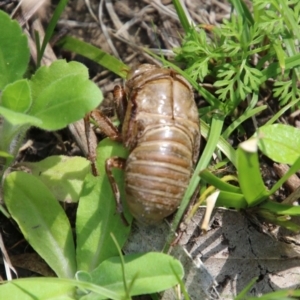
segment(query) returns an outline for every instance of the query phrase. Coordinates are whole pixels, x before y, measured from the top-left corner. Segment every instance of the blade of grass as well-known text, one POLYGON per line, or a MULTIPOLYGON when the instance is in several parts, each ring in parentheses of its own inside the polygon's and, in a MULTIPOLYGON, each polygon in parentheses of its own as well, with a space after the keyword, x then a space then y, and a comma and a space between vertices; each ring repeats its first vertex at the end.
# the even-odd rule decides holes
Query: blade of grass
POLYGON ((253 25, 254 24, 254 20, 251 13, 248 8, 244 1, 242 0, 230 0, 231 3, 234 7, 237 12, 238 15, 243 16, 249 23, 249 24, 253 25))
MULTIPOLYGON (((236 165, 236 152, 226 140, 221 136, 219 136, 219 140, 217 145, 218 147, 222 152, 231 162, 235 167, 236 165)), ((201 124, 200 126, 201 128, 201 135, 206 139, 207 139, 210 131, 210 127, 204 121, 200 120, 201 124)))
POLYGON ((207 169, 204 170, 200 172, 200 177, 209 184, 213 185, 216 188, 222 190, 220 191, 225 191, 235 193, 241 193, 241 189, 238 187, 230 184, 222 180, 213 174, 207 169))
POLYGON ((166 254, 174 237, 174 233, 176 230, 189 203, 189 202, 195 191, 200 181, 200 175, 199 177, 200 172, 207 167, 211 159, 212 155, 216 148, 222 129, 224 121, 224 118, 222 118, 218 115, 214 115, 212 119, 212 124, 206 146, 197 165, 193 175, 190 181, 190 183, 186 191, 180 206, 176 214, 172 223, 172 227, 166 243, 163 250, 166 254))
MULTIPOLYGON (((126 295, 127 298, 130 298, 129 290, 127 284, 125 272, 125 263, 124 258, 119 245, 116 238, 115 237, 113 233, 110 233, 111 237, 112 238, 115 245, 119 253, 119 256, 121 261, 121 265, 123 281, 124 288, 126 295)), ((133 284, 132 282, 131 285, 133 284)))
POLYGON ((289 7, 285 1, 281 1, 282 11, 285 21, 288 26, 288 27, 293 34, 295 34, 298 40, 300 39, 299 25, 293 14, 291 7, 289 7))
MULTIPOLYGON (((267 68, 262 71, 263 76, 260 78, 260 82, 261 84, 265 82, 266 80, 270 78, 274 78, 282 73, 282 69, 280 67, 279 63, 271 63, 267 68)), ((285 61, 285 69, 288 70, 295 68, 300 66, 300 54, 298 54, 288 58, 285 61)))
POLYGON ((246 286, 235 298, 235 300, 242 300, 246 298, 247 294, 257 281, 258 281, 259 277, 256 277, 252 279, 246 286))
MULTIPOLYGON (((297 51, 294 43, 294 39, 290 38, 288 39, 284 39, 284 41, 283 41, 286 47, 286 52, 287 52, 289 56, 293 56, 297 54, 298 53, 298 49, 297 51)), ((298 67, 296 68, 293 69, 293 70, 295 73, 298 80, 299 82, 300 72, 300 68, 298 67)))
POLYGON ((191 26, 181 4, 179 0, 173 0, 173 4, 175 8, 181 24, 183 28, 186 33, 190 30, 191 26))
POLYGON ((295 206, 278 203, 277 203, 273 201, 267 201, 258 206, 261 208, 269 210, 269 211, 278 215, 284 215, 295 216, 299 216, 300 214, 300 206, 295 206))
POLYGON ((300 168, 300 156, 290 168, 286 174, 279 179, 269 192, 269 195, 271 195, 275 193, 283 184, 289 177, 297 172, 300 168))
POLYGON ((263 106, 257 107, 248 111, 247 111, 238 118, 232 122, 222 134, 222 137, 226 140, 237 127, 241 125, 244 121, 253 116, 266 109, 268 107, 265 105, 263 106))
POLYGON ((100 49, 96 47, 84 42, 72 37, 65 37, 57 44, 66 50, 72 51, 83 56, 88 58, 94 61, 122 78, 126 78, 129 70, 129 67, 113 56, 112 56, 100 49))
POLYGON ((247 300, 288 300, 297 299, 297 297, 300 297, 300 290, 295 290, 289 289, 287 290, 282 290, 270 293, 265 294, 259 297, 248 297, 247 300))
POLYGON ((190 298, 186 289, 183 281, 178 275, 176 271, 172 265, 170 264, 172 271, 178 281, 179 284, 183 295, 184 295, 184 299, 186 300, 190 300, 190 298))
POLYGON ((289 103, 279 110, 265 125, 269 125, 274 123, 289 109, 295 105, 299 102, 299 99, 297 99, 289 103))
POLYGON ((56 7, 52 17, 46 30, 42 45, 40 49, 40 51, 38 51, 38 57, 37 64, 39 68, 40 64, 43 54, 45 50, 46 46, 50 40, 52 36, 57 23, 64 9, 68 2, 68 0, 60 0, 56 7))

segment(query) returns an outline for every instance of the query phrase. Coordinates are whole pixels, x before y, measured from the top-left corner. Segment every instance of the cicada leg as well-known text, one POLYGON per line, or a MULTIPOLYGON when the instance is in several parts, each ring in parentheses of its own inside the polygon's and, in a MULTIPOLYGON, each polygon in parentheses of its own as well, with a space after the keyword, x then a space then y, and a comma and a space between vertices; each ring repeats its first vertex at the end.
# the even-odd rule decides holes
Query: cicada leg
POLYGON ((116 110, 116 112, 120 122, 123 123, 127 107, 127 99, 126 94, 124 90, 121 86, 117 85, 115 85, 113 93, 116 110))
MULTIPOLYGON (((114 126, 110 119, 99 110, 95 110, 88 114, 87 114, 84 120, 85 122, 85 132, 87 139, 89 160, 91 161, 92 172, 94 176, 98 176, 98 171, 96 167, 96 145, 92 144, 90 139, 91 131, 90 121, 93 121, 101 130, 106 136, 115 141, 122 142, 122 135, 116 126, 114 126)), ((107 158, 105 167, 108 178, 115 198, 116 204, 116 210, 118 214, 120 214, 121 218, 125 225, 129 225, 124 215, 122 206, 120 193, 119 189, 112 172, 113 168, 125 169, 126 159, 118 157, 112 157, 108 159, 107 158)), ((116 86, 114 90, 114 98, 116 109, 117 114, 121 124, 124 119, 126 109, 127 105, 127 99, 124 91, 122 87, 116 86)))
POLYGON ((121 199, 120 191, 116 181, 113 175, 112 170, 114 168, 118 168, 124 170, 126 165, 126 159, 119 157, 114 156, 116 157, 107 158, 105 166, 106 172, 115 198, 116 204, 116 209, 118 214, 120 214, 122 220, 127 227, 129 225, 124 215, 123 210, 121 199))
POLYGON ((96 166, 96 146, 91 143, 90 135, 91 129, 92 131, 90 124, 90 118, 97 125, 106 136, 115 141, 122 142, 122 137, 117 127, 115 127, 109 118, 100 111, 98 110, 94 110, 85 116, 84 120, 85 122, 85 132, 87 140, 89 156, 89 160, 91 161, 92 172, 94 176, 98 176, 98 172, 96 166))

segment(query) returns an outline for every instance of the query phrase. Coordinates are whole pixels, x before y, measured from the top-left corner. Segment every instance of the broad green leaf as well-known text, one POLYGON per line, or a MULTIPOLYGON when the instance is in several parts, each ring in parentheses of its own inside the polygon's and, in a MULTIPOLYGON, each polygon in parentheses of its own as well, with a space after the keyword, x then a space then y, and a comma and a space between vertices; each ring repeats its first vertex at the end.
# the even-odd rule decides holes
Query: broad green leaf
MULTIPOLYGON (((75 75, 79 75, 81 74, 83 78, 88 79, 89 77, 88 73, 88 69, 82 64, 78 62, 73 61, 68 63, 64 60, 58 60, 54 62, 49 66, 43 66, 37 70, 34 76, 32 76, 30 83, 32 91, 32 97, 34 100, 41 96, 45 89, 54 82, 58 80, 62 79, 67 76, 75 75)), ((33 112, 39 111, 44 105, 43 103, 37 103, 39 102, 35 103, 32 109, 33 112)))
POLYGON ((29 60, 30 55, 28 46, 27 37, 22 33, 22 29, 16 21, 10 19, 9 15, 4 12, 0 10, 0 28, 2 28, 0 36, 0 90, 4 89, 4 86, 19 79, 21 79, 26 70, 29 60))
POLYGON ((245 198, 249 206, 253 206, 258 204, 266 199, 268 195, 268 192, 261 177, 259 164, 257 150, 257 142, 255 138, 240 144, 237 150, 237 165, 238 175, 240 187, 245 198))
POLYGON ((34 126, 39 127, 42 125, 42 120, 34 116, 31 116, 23 113, 17 112, 14 111, 0 106, 0 116, 3 116, 10 124, 15 125, 21 125, 25 124, 34 126))
POLYGON ((32 102, 30 88, 27 80, 26 79, 22 79, 22 80, 15 81, 14 83, 7 85, 4 89, 2 93, 1 100, 0 102, 2 106, 8 109, 12 110, 16 112, 26 113, 30 107, 32 102))
POLYGON ((74 284, 66 282, 57 278, 27 278, 25 279, 19 279, 6 282, 0 285, 0 293, 2 299, 19 300, 32 300, 37 299, 41 300, 52 299, 61 299, 69 300, 74 299, 75 295, 75 288, 74 284))
POLYGON ((13 161, 14 157, 10 154, 8 152, 2 151, 0 150, 1 165, 6 165, 4 164, 11 163, 13 161))
POLYGON ((0 285, 0 291, 1 299, 18 300, 20 299, 25 300, 48 300, 52 299, 59 300, 71 300, 78 299, 78 294, 74 288, 77 287, 82 290, 87 291, 92 291, 106 299, 123 300, 124 296, 99 286, 89 283, 90 282, 77 281, 73 279, 53 278, 28 278, 24 279, 20 279, 14 280, 4 283, 0 285))
MULTIPOLYGON (((106 175, 104 166, 107 158, 114 156, 127 157, 127 152, 121 144, 105 139, 99 145, 97 149, 97 166, 100 176, 96 177, 90 175, 86 177, 82 191, 77 212, 76 224, 77 244, 77 258, 78 270, 90 271, 99 265, 100 262, 110 257, 118 255, 117 249, 109 233, 114 234, 120 247, 123 246, 130 232, 130 226, 125 226, 116 210, 116 206, 114 196, 106 175)), ((114 173, 115 178, 120 190, 122 199, 124 199, 124 171, 116 169, 114 173)), ((123 207, 125 211, 127 221, 131 222, 131 216, 126 213, 126 203, 123 202, 123 207)))
POLYGON ((31 81, 33 104, 29 112, 30 115, 40 118, 43 122, 40 128, 48 130, 55 130, 60 129, 84 117, 84 115, 99 105, 102 100, 102 94, 98 87, 93 82, 88 79, 88 73, 86 67, 79 63, 75 62, 67 63, 61 60, 55 62, 49 67, 44 67, 40 68, 31 81))
POLYGON ((14 157, 15 157, 20 147, 25 134, 31 125, 35 125, 38 126, 42 121, 34 117, 29 116, 25 114, 13 111, 4 107, 0 107, 0 118, 2 119, 2 123, 0 127, 0 150, 6 152, 10 153, 14 157))
MULTIPOLYGON (((171 256, 161 253, 150 252, 145 254, 132 254, 123 256, 125 263, 124 267, 125 271, 125 276, 130 296, 149 294, 162 291, 175 286, 178 282, 176 275, 181 279, 183 278, 184 272, 183 268, 180 262, 171 256)), ((122 272, 121 259, 120 257, 113 257, 102 262, 91 274, 92 276, 92 282, 118 293, 124 293, 124 285, 122 272)), ((93 293, 82 298, 83 300, 100 299, 105 299, 98 297, 93 293)))
POLYGON ((48 264, 56 273, 60 277, 73 278, 76 272, 75 251, 71 228, 67 216, 58 202, 43 183, 30 174, 18 171, 9 174, 6 178, 4 184, 4 195, 5 203, 10 213, 19 226, 24 236, 30 244, 37 252, 48 264))
POLYGON ((51 156, 41 161, 33 163, 29 162, 22 163, 22 165, 29 169, 33 175, 45 184, 54 196, 54 197, 60 201, 69 202, 78 202, 80 193, 82 188, 84 179, 86 175, 90 172, 90 163, 86 158, 81 157, 55 156, 51 156))
POLYGON ((81 75, 70 75, 50 85, 36 101, 40 103, 44 103, 45 106, 38 111, 34 112, 30 111, 30 114, 41 119, 43 122, 40 128, 47 130, 57 130, 83 118, 85 114, 94 109, 99 105, 102 99, 102 94, 96 85, 89 80, 83 79, 81 75))
POLYGON ((75 278, 80 281, 88 282, 92 283, 92 278, 90 273, 85 271, 79 271, 75 273, 77 274, 76 275, 75 278))
POLYGON ((260 150, 267 156, 273 160, 279 163, 293 164, 300 156, 300 129, 288 125, 280 124, 274 124, 260 127, 258 132, 259 136, 259 140, 258 145, 260 150))

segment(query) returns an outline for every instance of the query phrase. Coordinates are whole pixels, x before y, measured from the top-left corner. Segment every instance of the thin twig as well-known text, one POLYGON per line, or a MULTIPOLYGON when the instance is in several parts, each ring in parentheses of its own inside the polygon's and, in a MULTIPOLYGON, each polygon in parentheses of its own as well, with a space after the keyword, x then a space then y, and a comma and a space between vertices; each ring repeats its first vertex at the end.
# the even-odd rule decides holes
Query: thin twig
POLYGON ((169 17, 178 21, 179 21, 178 15, 177 15, 175 11, 170 9, 166 6, 162 5, 159 1, 155 0, 145 0, 143 1, 149 4, 155 8, 160 14, 163 14, 169 16, 169 17))
POLYGON ((87 7, 89 12, 92 17, 97 23, 98 25, 99 21, 93 11, 90 4, 90 0, 85 0, 85 3, 87 7))
POLYGON ((106 26, 102 20, 103 20, 103 4, 104 0, 100 0, 98 15, 99 17, 99 22, 103 33, 106 38, 106 41, 111 49, 115 57, 116 57, 121 60, 117 50, 115 48, 108 31, 106 26))
MULTIPOLYGON (((120 20, 116 13, 115 12, 113 5, 111 1, 112 0, 105 0, 106 8, 111 19, 116 29, 116 30, 120 30, 123 26, 123 24, 120 20)), ((130 37, 127 31, 122 31, 123 34, 126 39, 130 39, 130 37)))

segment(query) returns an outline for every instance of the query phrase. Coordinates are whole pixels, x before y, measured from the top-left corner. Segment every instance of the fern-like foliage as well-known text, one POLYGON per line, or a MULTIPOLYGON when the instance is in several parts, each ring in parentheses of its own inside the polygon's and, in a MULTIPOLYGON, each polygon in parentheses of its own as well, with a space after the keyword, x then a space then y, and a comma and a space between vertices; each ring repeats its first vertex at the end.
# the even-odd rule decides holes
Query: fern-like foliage
POLYGON ((225 114, 232 112, 238 104, 251 94, 260 90, 264 81, 271 79, 276 81, 273 87, 273 95, 279 99, 282 105, 299 97, 299 91, 297 87, 300 77, 300 67, 286 69, 286 62, 288 58, 296 57, 299 61, 296 65, 300 65, 299 53, 300 27, 300 1, 296 0, 253 0, 253 20, 246 18, 244 14, 233 13, 229 20, 224 20, 220 27, 216 27, 208 33, 200 26, 191 28, 185 37, 181 48, 175 49, 176 59, 185 63, 187 67, 187 72, 193 79, 201 82, 206 81, 211 81, 216 89, 217 98, 225 103, 225 114), (282 75, 275 73, 268 77, 263 76, 263 71, 273 63, 277 63, 281 69, 287 75, 283 81, 282 75))

